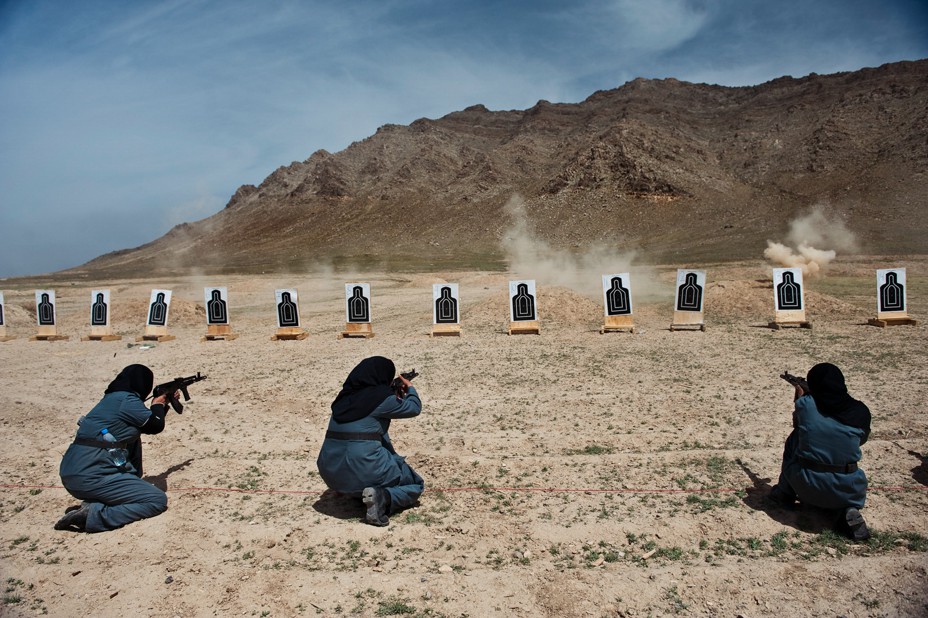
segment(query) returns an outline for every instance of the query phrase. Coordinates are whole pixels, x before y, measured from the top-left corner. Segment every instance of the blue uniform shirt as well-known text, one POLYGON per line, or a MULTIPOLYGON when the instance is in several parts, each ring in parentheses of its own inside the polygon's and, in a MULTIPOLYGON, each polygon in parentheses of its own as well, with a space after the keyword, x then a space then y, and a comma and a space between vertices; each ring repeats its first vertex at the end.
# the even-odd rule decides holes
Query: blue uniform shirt
POLYGON ((816 471, 803 467, 799 457, 816 462, 839 466, 858 462, 861 457, 860 443, 866 438, 864 430, 846 425, 819 412, 812 396, 806 395, 795 401, 794 424, 795 449, 785 455, 784 470, 788 480, 801 502, 828 509, 840 509, 850 507, 863 508, 866 496, 867 478, 862 468, 850 473, 824 472, 816 471))
POLYGON ((330 417, 328 431, 355 433, 374 433, 382 435, 380 440, 345 440, 326 438, 316 461, 320 475, 327 486, 341 493, 358 496, 365 487, 389 487, 400 483, 402 457, 396 454, 388 433, 392 419, 416 417, 421 411, 421 402, 415 388, 410 385, 406 398, 400 399, 391 394, 369 416, 347 423, 339 423, 330 417))

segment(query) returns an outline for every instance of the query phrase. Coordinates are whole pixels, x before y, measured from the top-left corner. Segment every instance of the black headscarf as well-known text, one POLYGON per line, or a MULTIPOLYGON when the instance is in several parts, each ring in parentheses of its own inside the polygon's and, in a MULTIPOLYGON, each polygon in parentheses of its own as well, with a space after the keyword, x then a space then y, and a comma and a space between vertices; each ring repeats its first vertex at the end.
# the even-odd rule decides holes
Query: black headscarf
POLYGON ((153 387, 154 378, 153 373, 148 367, 140 364, 133 364, 124 368, 109 385, 105 391, 105 394, 122 391, 136 393, 142 401, 147 398, 153 387))
POLYGON ((838 367, 829 363, 821 363, 816 365, 808 372, 807 379, 812 396, 820 413, 825 416, 831 417, 845 425, 865 430, 865 436, 861 443, 867 440, 870 432, 871 414, 867 406, 849 395, 847 389, 844 376, 838 367))
POLYGON ((362 360, 349 374, 341 390, 331 405, 333 418, 337 422, 343 423, 358 420, 368 415, 389 397, 393 392, 390 385, 395 375, 395 366, 393 362, 385 357, 376 356, 362 360))

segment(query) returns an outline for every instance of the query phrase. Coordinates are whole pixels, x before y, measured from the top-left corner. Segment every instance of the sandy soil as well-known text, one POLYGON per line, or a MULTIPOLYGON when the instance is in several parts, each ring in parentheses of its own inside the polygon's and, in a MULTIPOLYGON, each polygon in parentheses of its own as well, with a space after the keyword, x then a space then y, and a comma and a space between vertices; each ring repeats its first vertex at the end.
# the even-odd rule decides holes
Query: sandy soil
POLYGON ((538 281, 542 335, 507 336, 506 273, 373 274, 369 273, 109 281, 119 342, 80 342, 88 330, 89 290, 100 283, 56 281, 60 328, 70 341, 36 343, 30 282, 2 282, 14 341, 0 343, 0 476, 0 574, 4 588, 1 615, 210 616, 412 615, 429 616, 924 616, 928 611, 928 458, 928 352, 924 327, 875 328, 864 325, 875 314, 875 267, 907 266, 911 315, 928 317, 928 259, 861 258, 834 264, 826 278, 808 282, 810 330, 773 331, 765 327, 773 315, 768 266, 758 263, 707 265, 706 332, 670 332, 673 268, 653 269, 659 291, 636 301, 636 334, 600 334, 600 299, 538 281), (90 408, 119 369, 136 361, 152 367, 158 380, 201 371, 210 378, 192 387, 193 398, 182 417, 171 413, 164 433, 144 439, 147 478, 168 490, 169 512, 109 533, 90 535, 54 531, 51 526, 74 501, 61 487, 56 470, 80 415, 90 408), (831 533, 826 515, 809 509, 786 511, 767 506, 762 496, 777 472, 783 441, 790 430, 791 390, 777 375, 786 369, 798 373, 825 359, 844 368, 851 391, 874 411, 872 440, 862 450, 872 488, 864 514, 875 533, 870 544, 853 546, 831 533), (332 400, 352 365, 376 353, 422 373, 416 382, 425 406, 422 416, 393 424, 392 439, 428 483, 419 507, 394 516, 386 529, 363 524, 361 505, 327 494, 314 468, 332 400), (429 338, 431 282, 456 281, 461 285, 463 338, 429 338), (343 282, 371 282, 375 338, 341 340, 343 282), (127 346, 141 333, 151 287, 174 290, 170 330, 178 339, 147 349, 127 346), (204 343, 203 285, 227 285, 236 341, 204 343), (297 286, 309 339, 274 343, 273 289, 297 286))

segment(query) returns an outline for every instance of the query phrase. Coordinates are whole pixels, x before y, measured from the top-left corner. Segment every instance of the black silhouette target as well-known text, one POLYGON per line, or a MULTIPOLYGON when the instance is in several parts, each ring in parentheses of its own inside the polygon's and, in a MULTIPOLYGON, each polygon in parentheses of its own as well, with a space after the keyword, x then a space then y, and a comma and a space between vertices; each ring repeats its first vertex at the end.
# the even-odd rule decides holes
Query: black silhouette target
POLYGON ((37 315, 38 325, 43 326, 55 326, 54 293, 49 291, 42 291, 37 293, 37 315))
POLYGON ((510 282, 511 314, 512 322, 525 321, 537 321, 536 308, 536 299, 534 291, 534 281, 517 281, 515 282, 510 282))
POLYGON ((678 274, 678 279, 676 311, 701 312, 703 304, 703 285, 699 285, 699 274, 696 272, 683 272, 683 279, 680 283, 680 274, 678 274))
POLYGON ((346 284, 346 303, 347 321, 350 323, 367 323, 371 321, 370 314, 370 292, 369 285, 365 284, 346 284))
POLYGON ((434 320, 436 324, 455 324, 459 322, 459 302, 457 296, 457 285, 449 285, 437 284, 433 287, 434 305, 434 320))
POLYGON ((628 285, 629 278, 627 274, 623 274, 604 277, 604 290, 606 315, 610 316, 629 315, 632 313, 631 295, 628 285))
POLYGON ((879 286, 878 295, 878 308, 880 312, 901 312, 906 310, 905 293, 905 284, 904 286, 905 275, 904 271, 899 271, 889 270, 884 273, 885 282, 879 286))
POLYGON ((166 292, 157 290, 153 292, 153 299, 151 302, 148 320, 148 324, 152 326, 166 326, 167 322, 168 309, 169 299, 166 292))
POLYGON ((108 325, 109 309, 107 295, 104 291, 96 291, 92 293, 91 316, 91 326, 104 326, 108 325))
POLYGON ((278 290, 276 294, 278 300, 277 307, 278 324, 280 328, 293 327, 299 327, 300 323, 297 301, 297 295, 296 290, 278 290))
POLYGON ((229 316, 227 306, 227 302, 224 297, 225 293, 225 288, 206 288, 206 292, 208 296, 206 300, 207 320, 207 325, 225 325, 229 324, 229 316))
POLYGON ((781 270, 781 280, 776 286, 775 292, 778 311, 795 311, 802 310, 803 306, 802 298, 803 298, 802 290, 801 271, 797 271, 788 269, 781 270))

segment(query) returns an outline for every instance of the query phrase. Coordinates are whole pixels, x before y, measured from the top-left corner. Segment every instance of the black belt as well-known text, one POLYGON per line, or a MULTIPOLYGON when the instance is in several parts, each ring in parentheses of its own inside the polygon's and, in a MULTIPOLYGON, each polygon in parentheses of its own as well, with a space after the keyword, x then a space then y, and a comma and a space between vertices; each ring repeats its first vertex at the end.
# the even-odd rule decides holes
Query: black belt
POLYGON ((856 462, 852 462, 844 465, 827 464, 802 457, 798 457, 801 466, 806 469, 818 472, 847 473, 852 473, 858 471, 858 466, 856 462))
POLYGON ((328 430, 326 433, 326 439, 343 440, 356 440, 381 441, 383 436, 381 434, 374 432, 369 433, 357 432, 341 432, 328 430))
POLYGON ((77 445, 86 446, 92 446, 104 449, 119 448, 126 449, 128 443, 123 441, 109 442, 101 439, 76 437, 73 443, 77 445))

